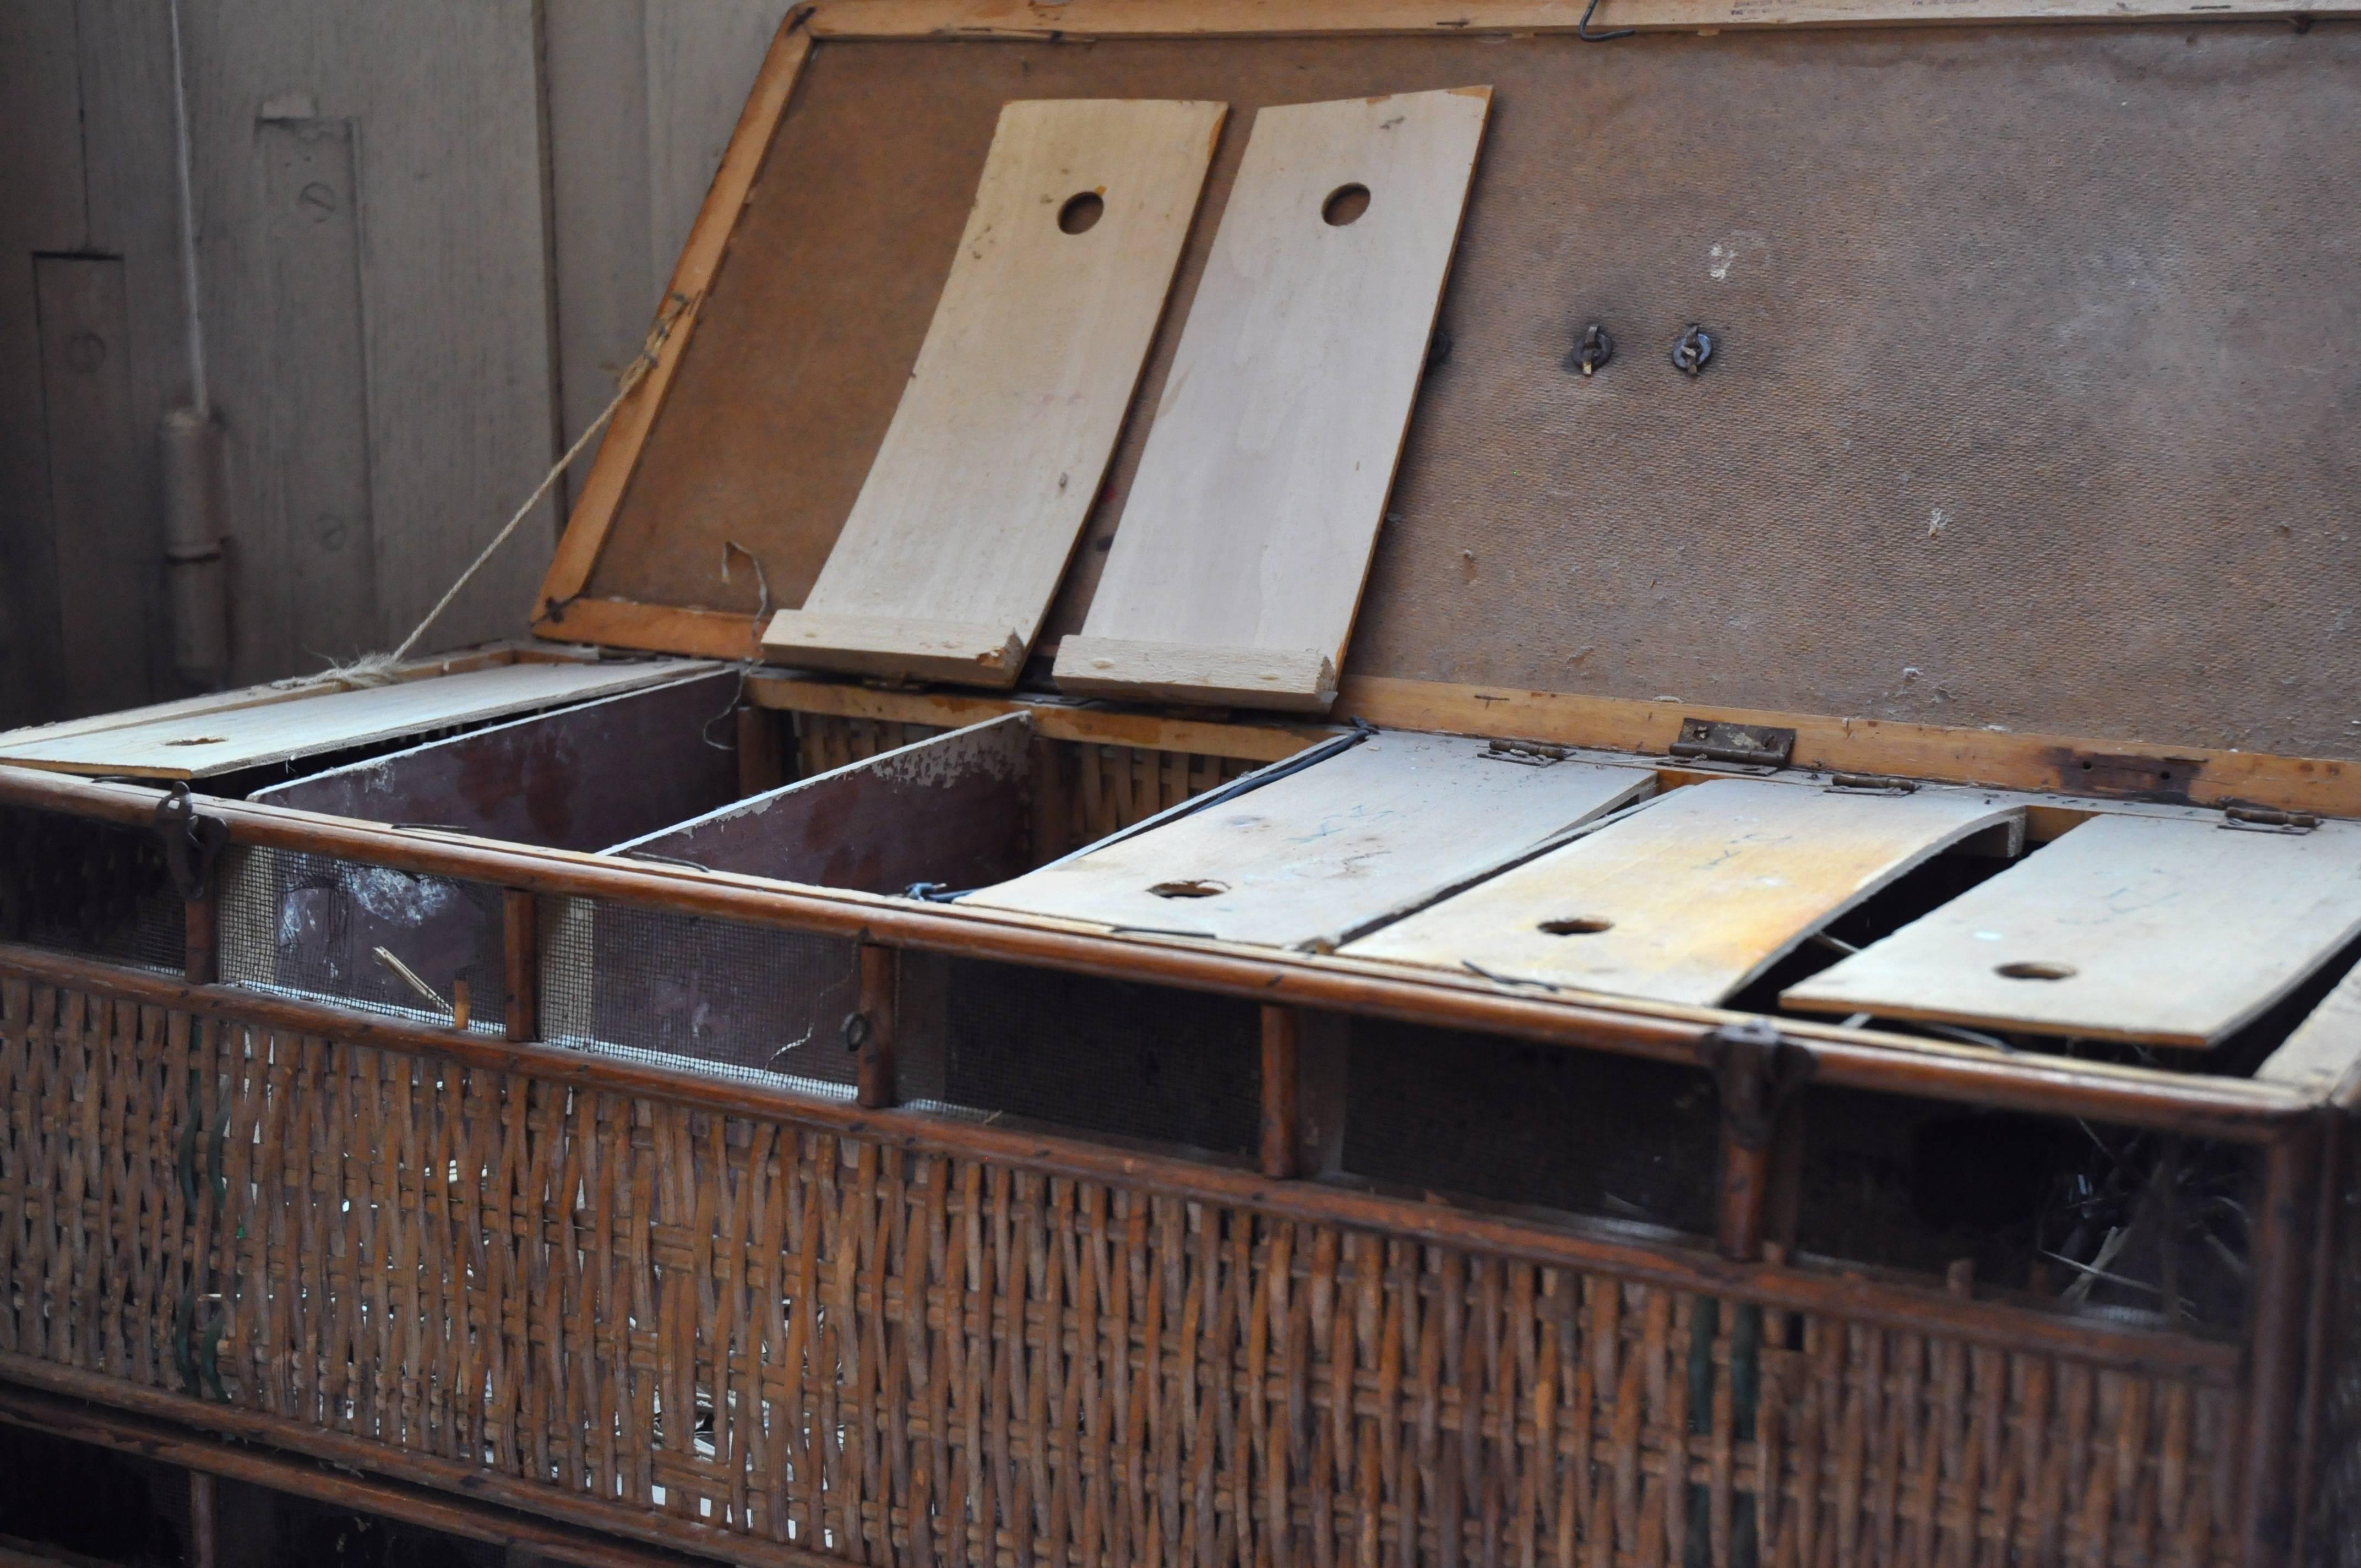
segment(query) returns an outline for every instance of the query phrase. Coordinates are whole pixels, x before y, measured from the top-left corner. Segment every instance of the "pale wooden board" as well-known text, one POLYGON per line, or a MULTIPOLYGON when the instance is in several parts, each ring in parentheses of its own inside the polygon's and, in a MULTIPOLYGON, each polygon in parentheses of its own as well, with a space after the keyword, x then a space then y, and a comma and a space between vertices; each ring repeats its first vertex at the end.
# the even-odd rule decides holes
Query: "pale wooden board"
POLYGON ((97 774, 180 778, 201 778, 614 693, 674 678, 707 667, 693 660, 606 663, 517 663, 391 685, 334 692, 216 713, 170 713, 150 721, 93 732, 52 735, 37 729, 0 735, 0 763, 97 774))
POLYGON ((2105 1037, 2185 1047, 2207 1047, 2267 1008, 2361 930, 2361 826, 2333 821, 2304 836, 2235 830, 2207 822, 2103 815, 2084 823, 1997 877, 1785 992, 1783 1001, 1800 1009, 1975 1025, 2038 1034, 2105 1037), (1999 972, 2004 965, 2062 964, 2075 971, 2064 980, 2011 979, 1999 972))
POLYGON ((1193 216, 1225 106, 1191 101, 1020 101, 1004 105, 972 214, 910 380, 848 521, 800 612, 783 611, 764 632, 771 656, 796 664, 1005 685, 1015 681, 1099 488, 1193 216), (1095 194, 1104 204, 1093 227, 1068 234, 1059 221, 1069 200, 1095 194), (959 656, 946 658, 939 638, 911 639, 911 623, 941 623, 958 633, 959 656))
POLYGON ((1260 706, 1318 709, 1340 667, 1422 371, 1489 104, 1490 89, 1475 87, 1260 110, 1194 299, 1110 554, 1080 636, 1061 646, 1055 678, 1067 690, 1225 702, 1248 700, 1232 678, 1236 653, 1282 654, 1290 678, 1253 683, 1260 706), (1341 227, 1323 219, 1329 197, 1351 183, 1368 189, 1367 211, 1341 227))
POLYGON ((1627 803, 1654 786, 1651 772, 1568 761, 1537 766, 1485 757, 1485 741, 1389 732, 1239 796, 972 895, 964 903, 1128 928, 1175 931, 1268 946, 1333 944, 1390 916, 1465 885, 1572 825, 1627 803), (1208 896, 1168 896, 1152 888, 1188 883, 1217 884, 1226 890, 1208 896))
POLYGON ((1830 921, 1948 845, 2022 814, 1981 792, 1923 790, 1905 795, 1868 795, 1761 780, 1719 780, 1674 790, 1643 810, 1367 938, 1344 950, 1353 956, 1457 970, 1469 961, 1494 974, 1567 987, 1704 1006, 1725 1000, 1830 921), (1542 927, 1559 921, 1606 921, 1604 930, 1554 933, 1542 927))
POLYGON ((2328 1095, 2361 1058, 2361 967, 2348 972, 2254 1074, 2258 1080, 2288 1084, 2317 1096, 2328 1095))

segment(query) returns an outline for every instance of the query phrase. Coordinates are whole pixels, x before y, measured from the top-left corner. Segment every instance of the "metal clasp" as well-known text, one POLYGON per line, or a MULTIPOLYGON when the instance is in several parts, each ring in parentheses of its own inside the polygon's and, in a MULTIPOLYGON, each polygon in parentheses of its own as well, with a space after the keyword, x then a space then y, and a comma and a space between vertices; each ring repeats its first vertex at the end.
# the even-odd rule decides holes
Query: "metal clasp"
POLYGON ((197 811, 188 783, 176 780, 170 794, 158 802, 152 823, 161 843, 170 873, 184 902, 193 902, 204 897, 210 887, 214 861, 229 841, 229 828, 224 819, 197 811))

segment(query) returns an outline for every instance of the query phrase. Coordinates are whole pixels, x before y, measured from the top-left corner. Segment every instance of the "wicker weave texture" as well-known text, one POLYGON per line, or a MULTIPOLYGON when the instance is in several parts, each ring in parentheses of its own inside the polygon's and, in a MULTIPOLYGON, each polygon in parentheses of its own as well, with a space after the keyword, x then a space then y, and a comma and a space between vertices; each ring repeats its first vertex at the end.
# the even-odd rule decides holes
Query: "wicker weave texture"
POLYGON ((275 1033, 0 978, 0 1369, 64 1366, 382 1444, 545 1486, 553 1510, 702 1524, 740 1539, 750 1561, 816 1552, 869 1563, 1664 1564, 2213 1563, 2232 1561, 2237 1390, 1774 1310, 1027 1169, 396 1052, 275 1033))

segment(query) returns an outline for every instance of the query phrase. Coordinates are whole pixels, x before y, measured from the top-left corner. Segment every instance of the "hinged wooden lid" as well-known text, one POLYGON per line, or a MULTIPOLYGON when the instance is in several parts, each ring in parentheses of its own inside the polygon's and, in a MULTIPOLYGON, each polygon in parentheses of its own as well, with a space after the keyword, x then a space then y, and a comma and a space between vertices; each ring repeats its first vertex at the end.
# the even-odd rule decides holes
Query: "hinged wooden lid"
MULTIPOLYGON (((2332 197, 2361 183, 2361 29, 2218 23, 1646 36, 1595 46, 1563 31, 1475 38, 1389 11, 1378 34, 1339 35, 1344 8, 1228 23, 1167 0, 1056 7, 1065 38, 948 36, 985 13, 934 0, 865 0, 793 20, 776 43, 674 283, 678 314, 653 370, 619 416, 554 566, 535 630, 566 640, 738 657, 753 651, 755 610, 800 604, 862 483, 926 333, 1002 104, 1018 97, 1140 97, 1226 102, 1231 110, 1164 326, 1045 637, 1080 627, 1257 109, 1270 104, 1490 82, 1496 104, 1440 319, 1449 345, 1426 372, 1346 666, 1345 708, 1472 712, 1551 692, 1664 718, 1760 710, 1996 731, 2109 736, 2141 767, 2246 752, 2361 756, 2361 560, 2350 537, 2361 488, 2361 205, 2332 197), (1586 378, 1568 360, 1592 322, 1616 339, 1616 357, 1586 378), (1675 369, 1672 345, 1695 323, 1717 345, 1701 376, 1675 369), (1184 39, 1073 34, 1274 28, 1184 39)), ((1570 28, 1575 15, 1544 5, 1491 20, 1570 28)), ((2053 748, 2061 784, 2090 754, 2053 748)))

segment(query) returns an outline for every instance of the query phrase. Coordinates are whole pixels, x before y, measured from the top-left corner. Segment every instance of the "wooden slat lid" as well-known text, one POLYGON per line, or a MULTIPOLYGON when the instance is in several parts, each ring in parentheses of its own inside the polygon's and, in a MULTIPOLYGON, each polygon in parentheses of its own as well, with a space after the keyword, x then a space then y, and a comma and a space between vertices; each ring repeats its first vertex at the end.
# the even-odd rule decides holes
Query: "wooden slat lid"
POLYGON ((552 637, 738 657, 752 651, 755 610, 801 606, 883 441, 940 293, 1003 104, 1049 97, 1192 99, 1232 105, 1165 321, 1039 650, 1081 628, 1257 110, 1271 105, 1491 82, 1494 106, 1425 374, 1343 674, 1346 696, 1371 679, 1847 717, 2333 759, 2361 756, 2361 557, 2350 537, 2361 472, 2361 296, 2348 286, 2361 204, 2321 199, 2360 181, 2361 30, 2228 24, 1634 37, 1605 49, 1567 37, 1348 36, 1050 39, 784 36, 675 280, 688 308, 608 442, 548 584, 537 625, 552 637), (1567 361, 1587 323, 1616 339, 1615 359, 1587 378, 1567 361), (1716 350, 1694 379, 1670 363, 1673 341, 1697 323, 1716 350))

